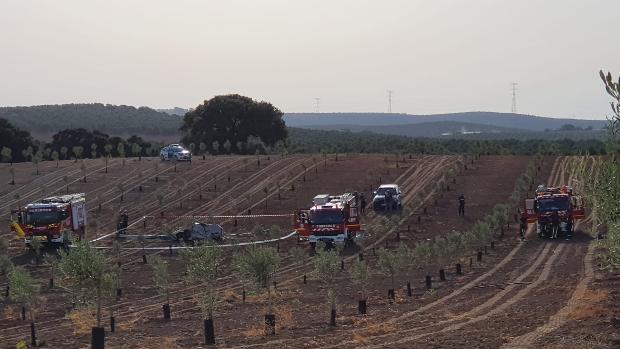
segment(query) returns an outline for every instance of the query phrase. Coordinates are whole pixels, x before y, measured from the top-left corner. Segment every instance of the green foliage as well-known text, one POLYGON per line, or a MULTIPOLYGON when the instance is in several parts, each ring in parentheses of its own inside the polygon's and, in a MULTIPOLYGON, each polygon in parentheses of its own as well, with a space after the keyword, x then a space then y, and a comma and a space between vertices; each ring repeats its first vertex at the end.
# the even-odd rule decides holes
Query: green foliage
POLYGON ((378 134, 367 132, 348 132, 315 130, 295 128, 288 128, 289 134, 287 145, 288 152, 293 153, 392 153, 396 151, 412 154, 476 154, 499 155, 534 155, 540 153, 546 155, 577 155, 587 152, 593 155, 606 153, 605 144, 591 135, 585 135, 585 139, 568 139, 564 136, 575 136, 574 134, 556 133, 555 139, 551 139, 553 135, 532 133, 528 138, 533 136, 539 139, 498 139, 490 140, 468 139, 451 139, 413 138, 402 136, 378 134))
POLYGON ((215 281, 219 273, 222 261, 221 250, 218 248, 208 245, 202 245, 191 249, 183 250, 182 255, 187 264, 187 277, 190 282, 194 283, 207 282, 211 282, 215 281))
POLYGON ((365 261, 360 261, 359 259, 355 259, 352 266, 351 271, 351 275, 354 283, 360 291, 362 299, 366 299, 368 283, 369 283, 370 275, 368 265, 365 261))
POLYGON ((182 255, 186 263, 186 273, 188 282, 196 284, 201 284, 206 282, 206 286, 203 291, 199 294, 198 302, 201 308, 204 317, 212 319, 214 310, 218 303, 219 298, 215 289, 215 283, 221 271, 222 258, 220 249, 209 245, 203 245, 192 249, 183 250, 182 255))
POLYGON ((40 285, 37 284, 35 279, 30 274, 30 273, 21 267, 16 267, 11 270, 8 278, 10 289, 10 299, 27 307, 28 307, 31 315, 31 320, 34 320, 34 313, 33 309, 37 301, 40 290, 40 285))
POLYGON ((168 263, 159 256, 155 255, 149 259, 149 263, 153 271, 153 281, 158 290, 159 294, 164 296, 167 304, 170 300, 169 288, 171 279, 170 274, 168 270, 168 263))
POLYGON ((109 262, 102 251, 93 247, 88 242, 80 241, 73 246, 70 251, 60 251, 61 258, 58 264, 59 269, 65 277, 70 287, 75 292, 81 295, 82 300, 89 305, 93 299, 97 305, 97 325, 100 326, 101 322, 101 306, 103 301, 112 292, 113 284, 109 282, 114 278, 114 274, 111 272, 109 262))
POLYGON ((331 288, 339 270, 340 257, 339 259, 338 252, 334 249, 328 249, 320 247, 318 243, 316 248, 317 252, 313 259, 314 267, 315 271, 318 276, 324 283, 331 288))
POLYGON ((181 123, 181 118, 168 115, 146 107, 119 106, 94 103, 90 104, 45 105, 29 107, 12 107, 0 108, 0 117, 4 117, 10 122, 18 127, 29 130, 34 133, 47 135, 51 132, 58 132, 70 125, 75 128, 81 128, 89 130, 98 130, 102 132, 121 135, 140 134, 150 135, 151 138, 166 135, 178 135, 178 128, 181 123))
POLYGON ((300 246, 295 246, 289 250, 289 254, 293 259, 293 261, 298 262, 305 264, 305 262, 308 258, 308 256, 307 249, 300 246))
POLYGON ((243 275, 253 282, 258 288, 268 288, 275 272, 276 272, 280 262, 280 258, 276 250, 270 247, 254 246, 250 246, 245 253, 236 256, 235 265, 239 273, 243 275))
POLYGON ((250 98, 234 94, 236 95, 227 95, 217 96, 207 101, 185 114, 181 129, 184 133, 183 144, 198 143, 214 144, 213 149, 215 153, 220 153, 220 145, 224 145, 226 152, 253 154, 258 150, 264 152, 264 146, 273 146, 277 141, 286 139, 287 131, 282 118, 282 112, 269 103, 255 101, 250 98), (237 146, 238 142, 245 143, 245 147, 241 149, 237 146), (218 142, 216 147, 214 142, 218 142), (236 146, 232 150, 232 145, 236 146))
POLYGON ((616 83, 610 73, 605 74, 600 70, 600 76, 604 83, 607 92, 612 99, 610 103, 613 115, 608 118, 609 122, 608 128, 610 136, 607 145, 608 149, 612 156, 604 161, 595 179, 595 184, 588 190, 595 205, 594 208, 598 219, 604 225, 608 226, 607 237, 605 242, 608 252, 608 259, 609 265, 616 268, 620 266, 620 164, 618 157, 620 154, 620 77, 616 83))
POLYGON ((398 273, 402 270, 404 260, 400 254, 395 251, 383 248, 378 251, 378 265, 380 270, 386 275, 390 277, 391 281, 392 288, 395 288, 395 278, 398 273))

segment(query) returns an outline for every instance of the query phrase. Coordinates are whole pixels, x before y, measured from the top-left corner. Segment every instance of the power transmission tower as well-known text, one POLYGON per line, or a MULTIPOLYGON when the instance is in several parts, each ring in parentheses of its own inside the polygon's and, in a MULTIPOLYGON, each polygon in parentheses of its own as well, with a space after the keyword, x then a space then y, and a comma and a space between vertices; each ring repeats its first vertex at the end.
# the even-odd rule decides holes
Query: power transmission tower
POLYGON ((517 86, 518 84, 513 82, 511 85, 512 85, 512 101, 511 112, 513 113, 517 113, 517 105, 516 94, 517 86))
POLYGON ((392 96, 393 92, 392 90, 388 90, 388 113, 392 113, 392 96))
POLYGON ((320 112, 320 98, 314 98, 314 100, 315 112, 318 113, 320 112))

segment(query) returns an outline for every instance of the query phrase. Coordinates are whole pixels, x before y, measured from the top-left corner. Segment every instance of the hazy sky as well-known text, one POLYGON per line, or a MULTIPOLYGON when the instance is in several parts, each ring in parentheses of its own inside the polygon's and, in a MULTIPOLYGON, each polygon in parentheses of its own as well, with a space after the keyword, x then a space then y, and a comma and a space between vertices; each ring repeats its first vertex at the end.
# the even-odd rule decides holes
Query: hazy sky
POLYGON ((609 114, 608 99, 597 75, 600 68, 620 74, 620 47, 618 40, 620 0, 504 0, 348 1, 250 0, 244 1, 66 0, 0 0, 0 106, 94 102, 157 107, 193 107, 217 94, 238 93, 272 102, 286 112, 314 111, 314 97, 319 97, 321 112, 368 111, 387 111, 387 90, 394 90, 392 111, 421 114, 479 110, 509 112, 511 107, 511 82, 518 82, 517 103, 519 112, 548 116, 601 118, 609 114))

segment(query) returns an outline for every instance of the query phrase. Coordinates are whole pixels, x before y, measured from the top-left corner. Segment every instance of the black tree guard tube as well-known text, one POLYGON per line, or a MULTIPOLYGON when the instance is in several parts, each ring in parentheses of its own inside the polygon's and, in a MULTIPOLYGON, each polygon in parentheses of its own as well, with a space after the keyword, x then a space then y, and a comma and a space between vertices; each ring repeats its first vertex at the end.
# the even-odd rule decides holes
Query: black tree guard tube
POLYGON ((482 252, 480 251, 478 251, 477 256, 477 261, 480 262, 482 261, 482 252))
POLYGON ((163 305, 163 314, 164 320, 170 320, 171 318, 171 316, 170 305, 167 303, 163 305))
POLYGON ((365 300, 359 300, 358 303, 358 313, 363 315, 367 314, 367 301, 365 300))
POLYGON ((265 314, 265 335, 269 336, 271 335, 275 335, 276 319, 275 314, 265 314))
POLYGON ((440 281, 446 281, 445 272, 444 268, 439 270, 440 281))
POLYGON ((394 289, 388 289, 388 300, 393 301, 395 298, 395 294, 394 289))
POLYGON ((92 327, 91 334, 91 349, 105 349, 105 329, 102 327, 92 327))
POLYGON ((462 275, 462 268, 460 263, 457 263, 456 266, 456 274, 458 275, 462 275))
POLYGON ((114 333, 115 331, 115 318, 116 317, 112 316, 110 318, 110 329, 111 333, 114 333))
POLYGON ((332 307, 330 314, 330 326, 336 326, 336 309, 333 309, 332 307))
POLYGON ((427 289, 431 289, 432 287, 432 277, 428 275, 425 278, 426 287, 427 289))
POLYGON ((412 291, 410 282, 408 280, 407 285, 407 293, 408 297, 412 297, 412 291))
POLYGON ((204 323, 203 324, 204 328, 204 332, 205 344, 210 345, 216 344, 215 343, 215 337, 214 330, 213 319, 204 319, 204 323))
POLYGON ((31 344, 34 348, 35 347, 37 346, 37 342, 36 335, 35 326, 34 322, 32 322, 30 323, 31 337, 31 344))

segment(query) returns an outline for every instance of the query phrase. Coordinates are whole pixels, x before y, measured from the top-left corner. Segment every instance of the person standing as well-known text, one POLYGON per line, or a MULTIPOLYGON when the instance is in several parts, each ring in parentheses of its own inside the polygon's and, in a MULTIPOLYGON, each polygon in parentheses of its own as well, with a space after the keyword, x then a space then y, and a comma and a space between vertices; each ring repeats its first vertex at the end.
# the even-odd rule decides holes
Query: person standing
POLYGON ((459 216, 464 216, 465 206, 465 199, 464 194, 462 194, 458 197, 459 205, 458 212, 459 216))
POLYGON ((526 216, 525 212, 521 212, 520 221, 520 235, 521 241, 524 241, 525 240, 525 236, 527 229, 528 225, 527 214, 526 216))
POLYGON ((385 195, 385 210, 387 211, 391 211, 392 207, 393 194, 392 194, 391 190, 387 189, 385 195))
POLYGON ((363 215, 365 215, 366 200, 364 193, 362 192, 360 195, 360 210, 363 215))
POLYGON ((559 216, 557 213, 553 213, 552 216, 551 220, 552 226, 552 239, 556 239, 558 234, 560 221, 559 220, 559 216))

